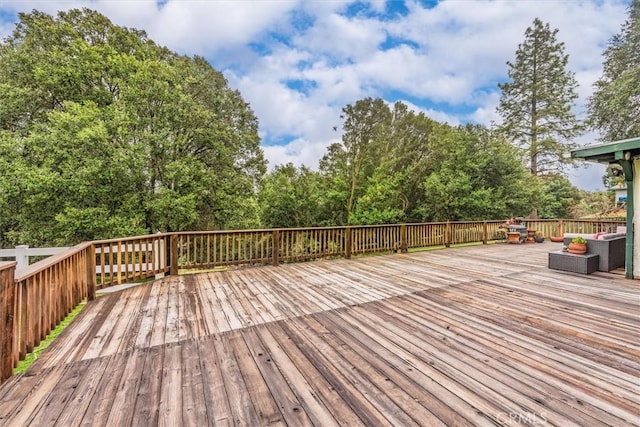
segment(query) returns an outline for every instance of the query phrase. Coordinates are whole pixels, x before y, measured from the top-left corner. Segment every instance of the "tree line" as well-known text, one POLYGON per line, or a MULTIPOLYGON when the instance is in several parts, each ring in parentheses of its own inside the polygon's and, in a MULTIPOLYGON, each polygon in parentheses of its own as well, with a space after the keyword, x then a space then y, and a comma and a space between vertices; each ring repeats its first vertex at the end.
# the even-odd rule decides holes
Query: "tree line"
POLYGON ((614 140, 640 135, 639 104, 640 1, 634 0, 629 7, 629 18, 604 52, 604 70, 589 101, 589 122, 580 122, 572 112, 576 87, 575 77, 567 69, 568 58, 556 32, 536 18, 516 52, 516 61, 508 63, 509 81, 500 84, 500 126, 450 125, 432 119, 400 102, 391 105, 379 98, 365 98, 343 107, 343 137, 328 147, 317 170, 285 164, 267 173, 258 133, 258 122, 249 105, 204 58, 182 56, 154 43, 143 31, 116 26, 100 13, 86 9, 58 13, 55 17, 36 11, 20 15, 14 33, 0 44, 0 245, 70 245, 81 241, 166 231, 494 219, 533 214, 543 218, 576 216, 608 196, 578 191, 563 174, 572 140, 588 126, 601 130, 603 139, 614 140))

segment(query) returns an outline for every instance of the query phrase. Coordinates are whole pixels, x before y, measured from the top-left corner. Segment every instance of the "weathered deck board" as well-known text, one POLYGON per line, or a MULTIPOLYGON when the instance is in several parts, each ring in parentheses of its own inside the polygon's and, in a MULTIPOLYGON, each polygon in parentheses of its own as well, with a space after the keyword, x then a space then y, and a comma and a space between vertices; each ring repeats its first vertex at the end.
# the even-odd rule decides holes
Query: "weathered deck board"
POLYGON ((524 424, 640 426, 640 285, 617 274, 599 273, 588 276, 547 270, 547 253, 558 246, 547 243, 531 245, 491 245, 405 254, 244 268, 226 272, 170 277, 93 300, 25 374, 14 377, 0 387, 0 425, 168 425, 254 426, 259 425, 377 425, 480 426, 524 424))

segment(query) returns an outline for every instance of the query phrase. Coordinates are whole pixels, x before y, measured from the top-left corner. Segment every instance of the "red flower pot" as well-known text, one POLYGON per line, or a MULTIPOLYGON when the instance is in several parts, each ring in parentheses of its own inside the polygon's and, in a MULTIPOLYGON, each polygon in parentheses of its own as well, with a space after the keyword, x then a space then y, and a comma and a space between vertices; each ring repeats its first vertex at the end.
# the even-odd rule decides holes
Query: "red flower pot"
POLYGON ((587 244, 575 243, 570 243, 568 246, 568 252, 574 254, 585 254, 587 251, 587 244))

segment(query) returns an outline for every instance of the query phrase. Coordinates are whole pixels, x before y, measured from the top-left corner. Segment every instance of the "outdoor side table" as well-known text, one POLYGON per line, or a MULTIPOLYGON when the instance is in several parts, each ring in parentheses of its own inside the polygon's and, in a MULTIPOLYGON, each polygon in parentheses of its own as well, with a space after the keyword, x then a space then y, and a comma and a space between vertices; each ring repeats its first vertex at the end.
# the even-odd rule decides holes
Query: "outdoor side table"
POLYGON ((548 263, 548 268, 558 270, 586 274, 590 274, 597 271, 599 263, 599 254, 589 254, 579 255, 561 251, 549 252, 548 263))

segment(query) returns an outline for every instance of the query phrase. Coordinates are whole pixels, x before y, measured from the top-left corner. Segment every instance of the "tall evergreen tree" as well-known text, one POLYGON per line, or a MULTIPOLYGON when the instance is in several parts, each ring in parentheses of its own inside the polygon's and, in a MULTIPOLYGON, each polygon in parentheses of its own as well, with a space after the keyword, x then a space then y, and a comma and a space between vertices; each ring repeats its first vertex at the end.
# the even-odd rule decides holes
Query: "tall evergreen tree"
POLYGON ((573 73, 567 70, 568 56, 564 51, 564 43, 558 41, 556 37, 558 29, 551 30, 549 26, 536 18, 532 26, 526 29, 524 42, 518 46, 515 63, 507 62, 510 81, 498 85, 502 92, 499 104, 498 111, 503 119, 503 123, 500 128, 506 137, 525 150, 531 175, 538 176, 561 171, 570 158, 564 155, 573 147, 569 141, 581 132, 582 127, 572 110, 577 95, 576 91, 577 83, 573 73))
POLYGON ((633 0, 629 7, 629 17, 622 27, 621 32, 613 37, 604 53, 604 64, 603 75, 595 84, 595 90, 593 96, 589 99, 588 108, 591 125, 600 130, 603 139, 611 141, 625 139, 640 136, 640 0, 633 0))
MULTIPOLYGON (((551 30, 549 25, 536 18, 531 26, 526 29, 524 42, 518 46, 515 63, 507 62, 510 81, 498 85, 502 92, 497 112, 504 118, 500 129, 506 138, 512 141, 524 150, 531 174, 535 177, 561 172, 571 158, 565 154, 575 146, 570 141, 582 131, 583 126, 572 111, 577 95, 576 91, 577 83, 573 72, 567 70, 568 56, 564 51, 564 43, 558 41, 556 37, 558 29, 551 30)), ((536 219, 538 202, 534 197, 531 201, 531 217, 536 219)))

